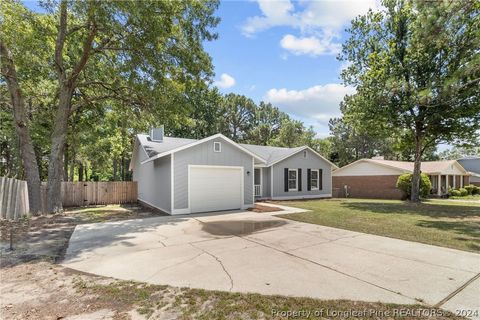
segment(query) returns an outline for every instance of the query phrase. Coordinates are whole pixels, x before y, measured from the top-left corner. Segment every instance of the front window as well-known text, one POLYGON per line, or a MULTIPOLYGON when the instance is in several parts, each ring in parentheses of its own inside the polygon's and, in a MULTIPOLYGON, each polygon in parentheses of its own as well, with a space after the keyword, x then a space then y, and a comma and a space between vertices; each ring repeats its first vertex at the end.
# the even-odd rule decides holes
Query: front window
POLYGON ((311 189, 314 190, 318 190, 319 188, 319 171, 317 170, 312 170, 311 173, 311 189))
POLYGON ((290 169, 288 173, 288 183, 289 191, 296 191, 297 189, 297 170, 294 170, 290 169))

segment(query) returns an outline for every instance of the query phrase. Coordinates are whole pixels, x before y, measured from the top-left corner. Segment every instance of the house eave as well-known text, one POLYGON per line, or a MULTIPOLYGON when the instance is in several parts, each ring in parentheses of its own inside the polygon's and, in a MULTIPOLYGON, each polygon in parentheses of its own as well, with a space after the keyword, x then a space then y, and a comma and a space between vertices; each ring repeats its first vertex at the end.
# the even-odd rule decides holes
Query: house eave
POLYGON ((211 136, 191 143, 162 153, 156 155, 145 160, 140 163, 144 164, 174 153, 184 150, 214 139, 216 138, 220 138, 224 140, 237 148, 251 156, 255 159, 262 163, 266 163, 266 160, 260 157, 252 152, 241 146, 225 136, 221 134, 216 134, 211 136))

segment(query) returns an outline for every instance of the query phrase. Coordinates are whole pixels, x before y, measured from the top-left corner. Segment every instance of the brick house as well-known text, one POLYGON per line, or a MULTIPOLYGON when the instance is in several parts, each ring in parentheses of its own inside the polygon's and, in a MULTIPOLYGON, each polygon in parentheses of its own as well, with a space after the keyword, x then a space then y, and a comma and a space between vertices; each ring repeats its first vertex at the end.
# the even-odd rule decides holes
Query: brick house
MULTIPOLYGON (((398 178, 401 174, 413 172, 414 162, 384 160, 379 158, 372 159, 362 159, 352 163, 334 171, 332 175, 333 187, 333 192, 334 196, 342 197, 365 198, 398 199, 404 199, 405 195, 402 191, 396 188, 396 183, 398 178)), ((422 172, 428 175, 432 183, 432 194, 440 196, 447 193, 449 188, 458 188, 463 186, 469 184, 469 173, 455 160, 450 160, 446 161, 430 161, 422 162, 421 168, 422 172)))

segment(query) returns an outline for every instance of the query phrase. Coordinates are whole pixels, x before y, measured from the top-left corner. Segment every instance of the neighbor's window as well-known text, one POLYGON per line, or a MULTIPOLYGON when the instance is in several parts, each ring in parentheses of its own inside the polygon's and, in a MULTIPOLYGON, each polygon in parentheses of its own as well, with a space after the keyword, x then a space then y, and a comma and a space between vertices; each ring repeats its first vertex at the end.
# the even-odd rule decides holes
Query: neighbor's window
POLYGON ((312 170, 311 173, 311 190, 318 190, 319 188, 319 171, 317 170, 312 170))
POLYGON ((214 152, 221 152, 221 143, 219 142, 214 142, 214 152))
POLYGON ((297 189, 297 170, 295 169, 289 169, 288 174, 288 185, 289 191, 293 191, 292 190, 296 191, 297 189))
POLYGON ((303 157, 306 158, 307 156, 307 151, 303 151, 303 157))

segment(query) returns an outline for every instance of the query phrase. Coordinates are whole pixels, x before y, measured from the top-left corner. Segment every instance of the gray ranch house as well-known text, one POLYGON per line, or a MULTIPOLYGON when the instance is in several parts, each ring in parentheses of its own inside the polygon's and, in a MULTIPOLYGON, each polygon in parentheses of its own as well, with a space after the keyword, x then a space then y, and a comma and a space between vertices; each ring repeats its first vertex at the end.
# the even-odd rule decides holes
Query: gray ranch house
POLYGON ((137 134, 130 167, 133 172, 133 180, 138 182, 138 201, 172 215, 202 212, 252 208, 256 200, 272 199, 277 200, 319 198, 328 198, 332 196, 332 171, 336 166, 309 147, 285 148, 244 144, 239 144, 219 133, 200 140, 169 137, 163 136, 163 128, 151 130, 150 135, 137 134))

